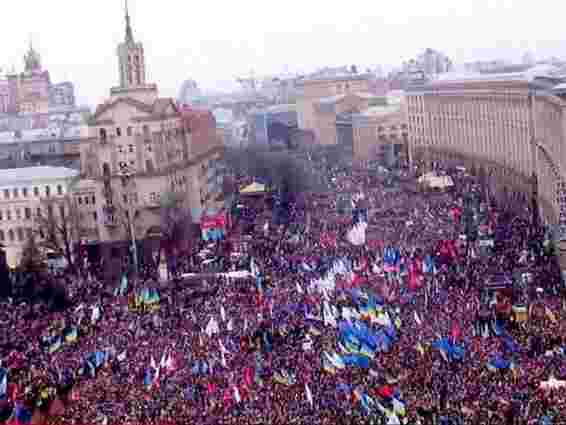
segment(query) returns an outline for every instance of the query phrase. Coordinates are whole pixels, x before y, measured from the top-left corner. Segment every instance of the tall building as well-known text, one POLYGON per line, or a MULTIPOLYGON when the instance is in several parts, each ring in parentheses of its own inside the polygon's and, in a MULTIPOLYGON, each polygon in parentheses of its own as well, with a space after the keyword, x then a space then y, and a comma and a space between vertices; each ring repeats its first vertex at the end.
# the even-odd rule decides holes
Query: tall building
POLYGON ((560 243, 562 268, 566 270, 566 126, 566 84, 561 84, 554 70, 547 66, 537 66, 522 72, 507 74, 463 75, 430 82, 426 84, 411 87, 407 94, 410 154, 413 163, 429 164, 437 158, 475 166, 489 181, 490 185, 524 193, 526 197, 537 196, 540 216, 548 226, 555 230, 560 243))
POLYGON ((8 73, 5 78, 0 79, 0 114, 22 114, 45 113, 52 108, 75 107, 74 86, 69 82, 52 84, 49 72, 43 69, 40 55, 30 42, 29 48, 24 57, 24 71, 19 73, 13 71, 8 73))
POLYGON ((186 208, 190 211, 193 221, 198 223, 203 210, 218 207, 217 169, 221 171, 221 142, 216 138, 214 118, 197 120, 185 111, 179 109, 174 98, 159 98, 157 85, 147 82, 147 71, 143 43, 135 41, 129 14, 126 7, 124 41, 119 44, 117 51, 119 66, 119 85, 110 89, 110 99, 97 107, 89 126, 89 138, 81 143, 81 170, 83 175, 97 184, 102 195, 98 206, 98 242, 128 240, 132 235, 141 240, 161 227, 160 208, 165 197, 172 192, 184 195, 186 208))

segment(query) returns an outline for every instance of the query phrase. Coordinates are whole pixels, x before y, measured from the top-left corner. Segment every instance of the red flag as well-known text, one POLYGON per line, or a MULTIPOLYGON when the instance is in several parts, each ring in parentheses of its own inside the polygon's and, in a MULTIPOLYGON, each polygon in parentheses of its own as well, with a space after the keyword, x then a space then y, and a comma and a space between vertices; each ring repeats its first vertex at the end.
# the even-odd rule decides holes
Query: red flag
POLYGON ((249 367, 244 370, 244 381, 246 385, 251 387, 253 385, 254 379, 254 373, 251 367, 249 367))
POLYGON ((454 322, 452 323, 451 336, 454 340, 458 340, 461 336, 462 332, 460 326, 457 322, 454 322))

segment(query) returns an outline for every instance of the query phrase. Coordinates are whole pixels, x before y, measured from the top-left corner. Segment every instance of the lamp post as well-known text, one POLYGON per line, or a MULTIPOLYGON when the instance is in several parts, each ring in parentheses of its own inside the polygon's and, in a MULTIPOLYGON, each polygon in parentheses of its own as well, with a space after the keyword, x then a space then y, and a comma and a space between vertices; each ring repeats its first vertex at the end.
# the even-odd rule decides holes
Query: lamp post
MULTIPOLYGON (((131 197, 127 196, 127 208, 126 212, 128 221, 128 225, 130 234, 131 249, 134 263, 134 273, 137 278, 139 270, 138 267, 138 257, 135 230, 133 219, 134 212, 131 206, 130 198, 131 197)), ((126 188, 131 180, 132 174, 126 171, 121 173, 120 175, 123 187, 126 188)), ((125 192, 129 195, 128 191, 125 192)))

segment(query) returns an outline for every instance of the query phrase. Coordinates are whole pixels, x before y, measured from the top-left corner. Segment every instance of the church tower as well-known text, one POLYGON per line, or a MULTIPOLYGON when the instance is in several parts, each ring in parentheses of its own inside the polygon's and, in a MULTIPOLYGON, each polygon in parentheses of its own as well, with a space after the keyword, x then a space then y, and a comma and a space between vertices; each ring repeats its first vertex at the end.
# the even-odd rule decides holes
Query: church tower
POLYGON ((146 82, 145 60, 143 47, 142 43, 136 43, 134 40, 130 19, 127 1, 126 0, 125 9, 125 21, 126 25, 124 42, 119 44, 118 48, 120 87, 125 89, 145 86, 146 82))
POLYGON ((143 44, 135 41, 130 18, 127 0, 125 0, 125 34, 124 41, 119 44, 117 50, 119 69, 119 86, 111 88, 111 97, 121 97, 125 96, 137 99, 143 102, 152 103, 155 99, 157 95, 157 89, 156 85, 147 83, 146 76, 145 58, 143 44))

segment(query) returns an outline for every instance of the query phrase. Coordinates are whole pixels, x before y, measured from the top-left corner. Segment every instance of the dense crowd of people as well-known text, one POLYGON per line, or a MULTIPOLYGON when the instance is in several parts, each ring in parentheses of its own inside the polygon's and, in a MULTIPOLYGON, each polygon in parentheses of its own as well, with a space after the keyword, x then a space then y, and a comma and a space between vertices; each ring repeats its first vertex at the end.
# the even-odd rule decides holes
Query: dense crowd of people
POLYGON ((273 205, 260 196, 240 198, 234 225, 225 241, 211 244, 185 264, 191 273, 169 282, 138 282, 124 278, 109 289, 92 277, 66 279, 70 305, 61 312, 50 312, 46 306, 9 299, 0 303, 0 423, 122 424, 131 423, 260 424, 349 424, 353 423, 424 424, 558 424, 566 415, 566 369, 561 365, 565 351, 561 278, 551 253, 542 242, 543 235, 531 225, 529 209, 522 202, 488 198, 470 175, 453 174, 454 187, 444 191, 419 190, 408 172, 391 179, 376 178, 374 173, 362 168, 330 173, 331 190, 290 200, 283 225, 273 225, 273 205), (203 275, 198 259, 221 256, 223 273, 203 275), (367 223, 354 239, 352 229, 360 222, 367 223), (345 195, 348 207, 337 213, 345 195))

